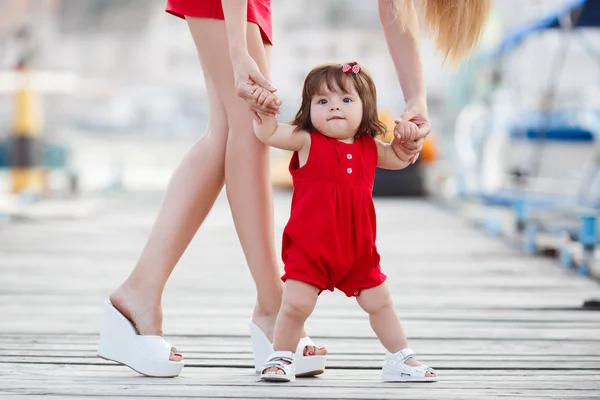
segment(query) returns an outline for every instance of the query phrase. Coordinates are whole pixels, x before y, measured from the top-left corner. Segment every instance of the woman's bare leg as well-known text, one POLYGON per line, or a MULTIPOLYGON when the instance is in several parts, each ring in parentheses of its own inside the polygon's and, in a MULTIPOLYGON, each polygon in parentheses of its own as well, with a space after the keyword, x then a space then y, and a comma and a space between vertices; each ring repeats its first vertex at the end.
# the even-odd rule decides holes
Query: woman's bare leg
MULTIPOLYGON (((211 208, 223 185, 225 178, 225 149, 229 132, 246 132, 252 139, 250 149, 240 144, 234 145, 243 160, 250 160, 248 166, 237 160, 237 171, 228 186, 228 195, 240 239, 259 293, 253 319, 271 338, 275 319, 281 301, 282 283, 279 278, 273 239, 272 201, 268 179, 268 151, 253 135, 250 114, 242 100, 235 93, 224 22, 210 19, 187 18, 198 51, 207 87, 210 111, 210 121, 208 130, 184 159, 172 177, 166 192, 158 216, 139 261, 128 279, 110 296, 111 302, 123 313, 134 322, 141 334, 162 334, 162 320, 161 297, 167 280, 176 264, 211 208), (250 169, 252 179, 258 179, 258 186, 247 185, 245 172, 250 169), (243 207, 244 198, 250 199, 251 207, 243 207), (237 124, 235 128, 229 126, 228 117, 237 124), (240 124, 238 118, 230 116, 239 116, 247 122, 240 124), (266 199, 267 203, 256 203, 260 200, 266 199), (238 200, 232 202, 232 196, 238 200), (245 149, 251 153, 244 154, 245 149)), ((268 77, 265 47, 259 64, 268 77)), ((257 46, 248 44, 252 55, 256 56, 257 46)), ((256 25, 249 23, 249 31, 258 32, 256 25)), ((177 360, 181 357, 172 355, 170 359, 177 360)), ((248 139, 238 135, 244 142, 248 139)))
MULTIPOLYGON (((257 302, 253 315, 253 319, 271 339, 276 316, 280 307, 283 286, 281 281, 274 242, 272 200, 269 178, 269 157, 268 148, 257 139, 252 128, 252 117, 245 102, 235 92, 232 66, 228 51, 215 53, 218 48, 228 49, 225 25, 222 20, 189 18, 189 24, 203 64, 215 81, 225 105, 229 128, 225 159, 225 175, 226 189, 236 229, 257 290, 257 302)), ((250 54, 257 63, 264 76, 269 79, 268 59, 257 25, 248 23, 248 45, 250 54)))
MULTIPOLYGON (((215 46, 227 46, 225 22, 220 20, 187 18, 203 64, 215 81, 226 109, 229 127, 225 161, 225 175, 226 189, 237 233, 257 289, 257 300, 252 319, 266 334, 272 340, 275 322, 281 303, 283 286, 275 252, 272 191, 269 173, 269 148, 258 140, 253 131, 252 116, 245 102, 235 92, 232 64, 228 54, 215 53, 215 46)), ((271 46, 264 44, 257 24, 248 23, 247 40, 249 53, 259 66, 261 73, 270 80, 269 59, 271 46)), ((326 349, 306 349, 316 354, 326 354, 326 349)))
MULTIPOLYGON (((175 266, 209 212, 223 187, 225 174, 225 151, 229 129, 225 109, 219 95, 223 89, 217 86, 203 64, 203 68, 209 103, 209 124, 206 132, 192 148, 175 171, 167 187, 158 215, 140 258, 131 274, 123 284, 109 296, 114 306, 133 322, 141 334, 162 335, 162 317, 161 298, 167 280, 175 266)), ((212 50, 213 56, 222 53, 227 56, 226 45, 220 48, 215 40, 212 50)), ((172 355, 171 359, 178 360, 182 357, 172 355)))

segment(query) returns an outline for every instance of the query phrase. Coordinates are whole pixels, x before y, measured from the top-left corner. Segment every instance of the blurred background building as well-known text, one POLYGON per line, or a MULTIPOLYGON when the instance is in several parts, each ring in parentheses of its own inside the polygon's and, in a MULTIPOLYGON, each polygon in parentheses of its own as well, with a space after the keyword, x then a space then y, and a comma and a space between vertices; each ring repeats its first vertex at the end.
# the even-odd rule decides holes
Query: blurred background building
MULTIPOLYGON (((44 97, 44 137, 68 143, 72 167, 78 171, 82 188, 93 190, 119 183, 132 188, 160 188, 192 142, 202 134, 207 122, 207 108, 202 76, 192 40, 184 21, 164 13, 164 0, 0 0, 0 139, 9 136, 13 111, 14 73, 12 69, 20 50, 19 31, 27 26, 33 36, 29 44, 35 53, 33 61, 37 87, 44 97)), ((403 108, 403 99, 378 20, 376 1, 320 0, 273 0, 274 24, 273 81, 284 101, 282 118, 292 117, 299 103, 302 82, 309 69, 320 62, 358 60, 372 72, 378 88, 380 109, 398 116, 403 108)), ((442 158, 451 163, 456 118, 462 106, 489 91, 489 71, 481 67, 479 55, 493 47, 509 28, 539 17, 561 4, 564 0, 495 1, 495 10, 482 43, 472 60, 457 69, 442 65, 431 41, 423 38, 422 53, 428 90, 430 115, 442 158)), ((504 83, 518 89, 515 100, 528 107, 536 103, 551 74, 551 61, 561 33, 556 32, 528 42, 522 56, 512 59, 503 71, 504 83)), ((600 80, 600 69, 574 45, 569 51, 560 84, 561 101, 600 104, 596 85, 600 80)), ((5 188, 0 177, 0 192, 5 188)), ((597 35, 591 41, 599 42, 597 35)))

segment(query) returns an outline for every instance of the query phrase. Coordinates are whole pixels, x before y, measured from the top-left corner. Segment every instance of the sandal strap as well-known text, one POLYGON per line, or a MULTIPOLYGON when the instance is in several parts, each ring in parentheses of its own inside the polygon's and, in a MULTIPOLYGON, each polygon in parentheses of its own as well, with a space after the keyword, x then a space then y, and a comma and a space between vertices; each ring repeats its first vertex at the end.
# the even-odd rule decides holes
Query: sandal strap
POLYGON ((416 358, 416 355, 411 348, 405 348, 394 354, 398 355, 401 359, 404 364, 408 359, 415 358, 416 358))
POLYGON ((425 378, 427 372, 437 375, 434 369, 422 364, 418 366, 412 366, 404 363, 400 363, 392 361, 388 361, 384 367, 402 376, 408 376, 414 378, 425 378))
POLYGON ((424 365, 423 366, 425 367, 425 371, 437 375, 437 372, 432 368, 428 366, 424 365))
POLYGON ((285 375, 289 375, 291 373, 290 369, 294 362, 294 353, 289 351, 274 351, 271 355, 267 361, 263 364, 262 371, 263 372, 269 368, 274 367, 283 371, 285 375), (289 362, 285 363, 284 361, 289 362))
POLYGON ((282 360, 290 362, 294 362, 295 358, 295 356, 294 352, 288 351, 274 351, 269 357, 266 362, 270 362, 278 360, 282 360))
POLYGON ((284 360, 278 360, 274 361, 267 362, 262 366, 263 371, 269 368, 274 367, 285 371, 291 364, 287 364, 282 362, 284 360))
MULTIPOLYGON (((412 377, 418 377, 420 378, 425 377, 429 367, 423 365, 415 366, 411 366, 407 364, 399 364, 394 368, 398 373, 399 371, 402 375, 406 375, 412 377)), ((433 373, 435 371, 429 371, 433 373)))
POLYGON ((417 356, 410 348, 406 348, 394 353, 389 353, 386 357, 385 366, 383 367, 393 371, 398 374, 409 376, 415 378, 424 378, 427 372, 437 375, 436 371, 434 369, 423 364, 417 366, 413 366, 406 364, 406 361, 417 356))

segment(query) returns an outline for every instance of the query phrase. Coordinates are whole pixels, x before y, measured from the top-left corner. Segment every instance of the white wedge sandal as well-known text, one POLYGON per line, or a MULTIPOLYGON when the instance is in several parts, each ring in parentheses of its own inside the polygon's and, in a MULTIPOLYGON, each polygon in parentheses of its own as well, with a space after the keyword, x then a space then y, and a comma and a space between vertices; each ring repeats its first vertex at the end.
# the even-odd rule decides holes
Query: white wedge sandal
POLYGON ((174 361, 170 360, 172 346, 164 340, 162 336, 154 335, 140 335, 132 323, 107 300, 104 303, 104 312, 97 354, 101 358, 122 364, 145 376, 156 377, 174 377, 179 375, 184 365, 184 361, 174 361))
POLYGON ((294 353, 290 351, 274 351, 262 367, 261 372, 261 381, 278 382, 291 382, 295 381, 296 375, 296 366, 294 362, 294 353), (283 374, 275 373, 265 373, 266 370, 273 367, 284 372, 283 374))
MULTIPOLYGON (((295 376, 300 377, 304 377, 313 376, 321 374, 325 371, 326 356, 317 355, 309 356, 304 356, 304 350, 306 346, 315 346, 314 342, 307 336, 300 339, 295 355, 295 376)), ((250 328, 255 367, 256 373, 262 374, 264 364, 273 352, 273 346, 263 331, 250 319, 248 323, 250 328)))
POLYGON ((406 348, 396 353, 392 353, 386 352, 386 355, 382 371, 382 379, 387 382, 434 382, 438 380, 437 376, 435 377, 427 377, 425 374, 429 372, 437 375, 434 369, 425 365, 413 366, 406 364, 407 359, 416 357, 415 353, 409 348, 406 348))

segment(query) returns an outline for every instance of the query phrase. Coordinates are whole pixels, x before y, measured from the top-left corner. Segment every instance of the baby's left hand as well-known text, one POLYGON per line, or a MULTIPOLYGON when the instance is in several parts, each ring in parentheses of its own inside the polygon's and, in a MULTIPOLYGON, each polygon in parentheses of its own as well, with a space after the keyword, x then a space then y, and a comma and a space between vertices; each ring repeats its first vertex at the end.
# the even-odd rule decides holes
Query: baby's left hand
POLYGON ((397 140, 403 143, 414 141, 419 137, 419 130, 418 126, 414 123, 409 121, 403 120, 399 120, 397 124, 395 125, 394 130, 394 135, 397 140))

